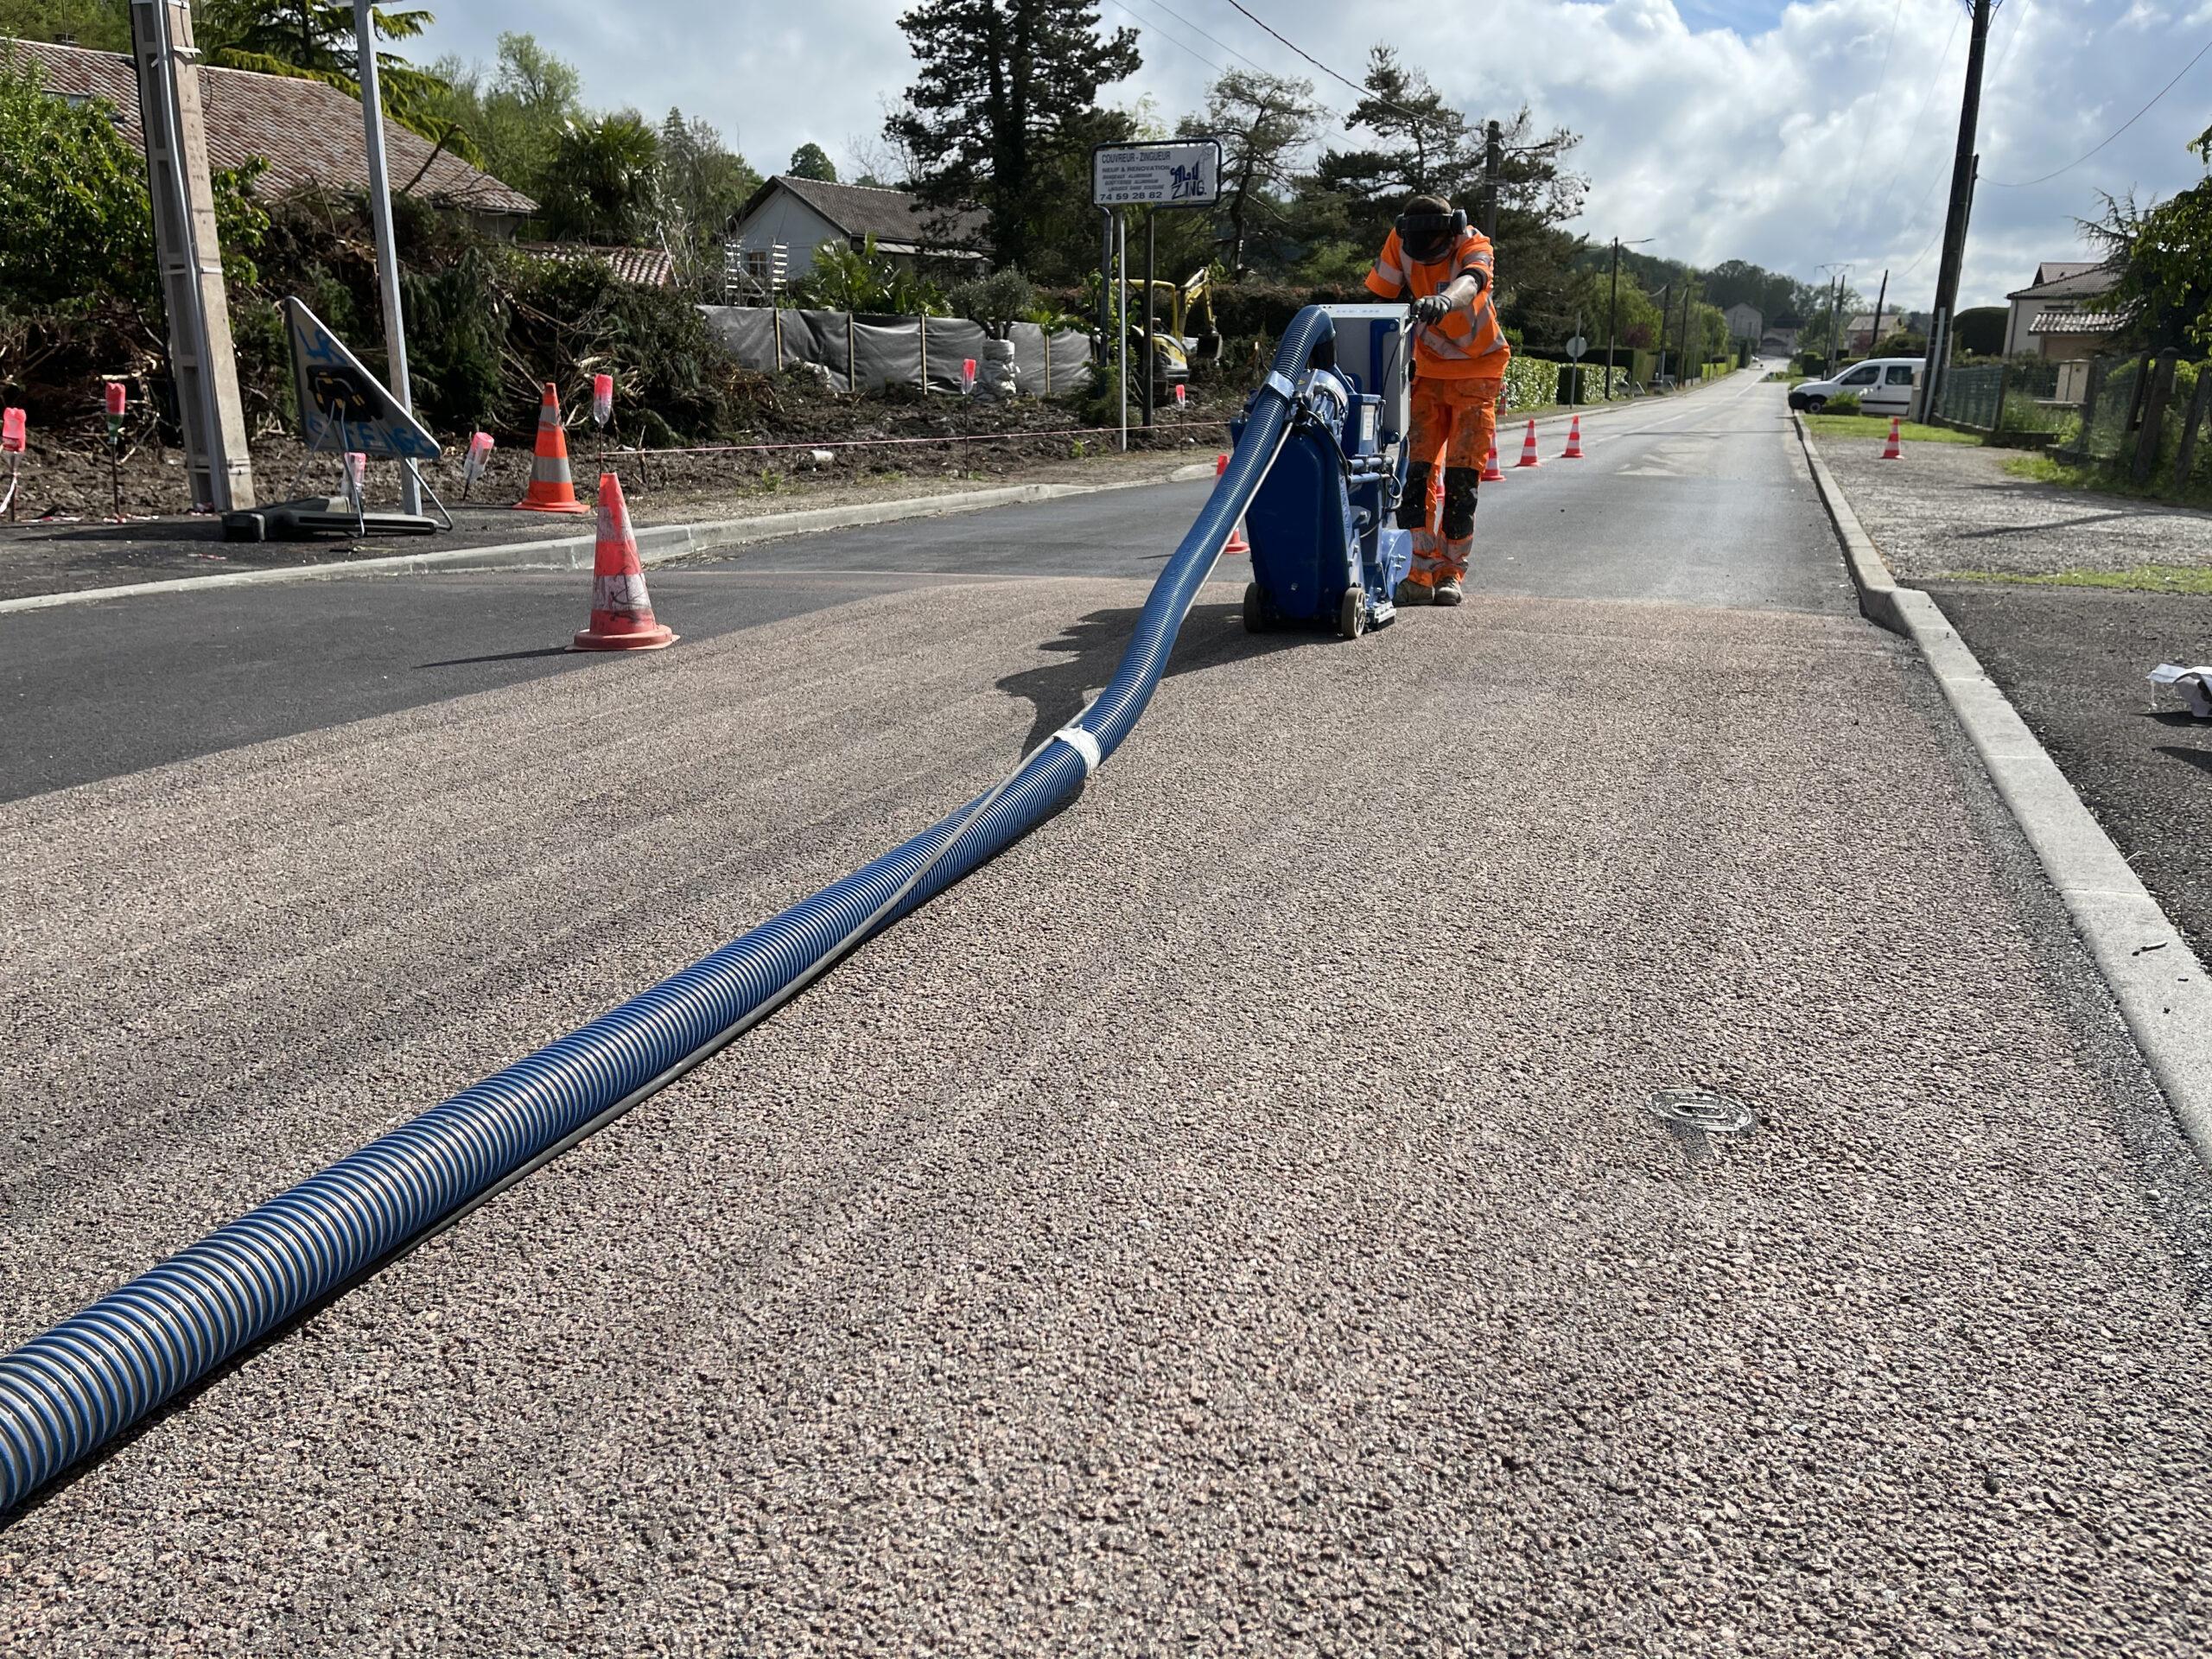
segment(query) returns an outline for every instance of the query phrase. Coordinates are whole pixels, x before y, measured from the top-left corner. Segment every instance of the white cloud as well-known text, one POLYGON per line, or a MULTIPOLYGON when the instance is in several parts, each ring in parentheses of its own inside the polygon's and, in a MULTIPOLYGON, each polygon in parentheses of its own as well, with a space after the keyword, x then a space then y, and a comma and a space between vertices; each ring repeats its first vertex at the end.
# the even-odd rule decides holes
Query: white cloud
MULTIPOLYGON (((1385 38, 1475 114, 1507 113, 1525 99, 1542 123, 1563 123, 1586 136, 1576 162, 1593 180, 1583 232, 1655 239, 1653 251, 1704 263, 1744 257, 1810 279, 1821 264, 1846 262, 1869 292, 1886 265, 1895 298, 1918 308, 1932 296, 1968 35, 1960 0, 1755 0, 1694 6, 1690 20, 1675 0, 1522 0, 1505 16, 1471 29, 1461 8, 1271 0, 1262 15, 1317 56, 1357 79, 1370 44, 1385 38)), ((2186 21, 2139 0, 2007 0, 1993 26, 1979 146, 1983 162, 1961 302, 1990 302, 2027 279, 2037 261, 2075 251, 2075 214, 2094 215, 2097 188, 2169 194, 2202 176, 2183 143, 2212 120, 2212 58, 2094 160, 2043 186, 1999 189, 2056 169, 2107 137, 2198 46, 2212 0, 2186 21)), ((767 169, 809 138, 842 156, 851 136, 871 135, 912 71, 896 20, 910 0, 816 0, 807 6, 643 0, 616 9, 589 0, 482 0, 465 10, 448 3, 429 48, 489 58, 499 29, 525 29, 583 69, 589 101, 708 116, 767 169)), ((1116 100, 1149 95, 1166 114, 1197 107, 1227 47, 1273 70, 1315 73, 1220 0, 1104 0, 1107 24, 1142 23, 1147 67, 1116 100)), ((1317 74, 1322 93, 1343 110, 1357 94, 1317 74)))

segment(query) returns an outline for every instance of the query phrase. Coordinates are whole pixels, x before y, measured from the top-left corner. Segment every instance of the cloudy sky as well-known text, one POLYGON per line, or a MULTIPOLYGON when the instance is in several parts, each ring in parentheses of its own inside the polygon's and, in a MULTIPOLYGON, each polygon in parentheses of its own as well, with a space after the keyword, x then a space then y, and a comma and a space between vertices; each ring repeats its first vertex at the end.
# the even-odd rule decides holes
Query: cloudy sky
MULTIPOLYGON (((1478 13, 1454 0, 1245 0, 1251 9, 1318 60, 1357 79, 1369 45, 1386 40, 1478 118, 1530 103, 1541 122, 1565 124, 1586 137, 1577 160, 1593 181, 1580 229, 1593 239, 1652 238, 1651 251, 1708 264, 1733 256, 1815 280, 1821 265, 1840 264, 1869 296, 1887 266, 1894 302, 1925 307, 1932 295, 1970 26, 1960 0, 1509 0, 1478 13)), ((2162 100, 2085 162, 2039 183, 2113 135, 2212 40, 2212 0, 2003 0, 1992 29, 1979 148, 1984 160, 1961 303, 1992 302, 2030 278, 2037 260, 2075 254, 2075 215, 2094 215, 2099 189, 2167 195, 2203 176, 2184 143, 2212 122, 2212 53, 2199 60, 2162 100)), ((847 166, 911 76, 896 0, 813 0, 805 5, 708 0, 425 0, 441 16, 421 55, 491 59, 502 29, 525 29, 582 68, 588 102, 707 116, 762 170, 778 170, 797 144, 814 139, 847 166)), ((1168 119, 1198 106, 1220 67, 1243 63, 1314 78, 1322 98, 1341 112, 1357 95, 1312 67, 1223 0, 1101 0, 1106 23, 1139 27, 1146 61, 1138 76, 1105 95, 1125 106, 1147 98, 1168 119)))

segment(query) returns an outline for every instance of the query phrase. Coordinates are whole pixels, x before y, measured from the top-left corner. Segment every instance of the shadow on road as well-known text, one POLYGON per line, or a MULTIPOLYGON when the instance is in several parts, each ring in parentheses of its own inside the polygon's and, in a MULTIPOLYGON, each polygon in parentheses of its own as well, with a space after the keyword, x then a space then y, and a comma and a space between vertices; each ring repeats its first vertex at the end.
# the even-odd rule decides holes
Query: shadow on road
MULTIPOLYGON (((1063 635, 1038 647, 1055 660, 1004 677, 995 683, 1010 696, 1031 702, 1037 714, 1023 745, 1025 752, 1066 724, 1109 679, 1132 634, 1141 610, 1132 607, 1096 611, 1069 625, 1063 635)), ((1323 632, 1293 632, 1256 636, 1244 632, 1239 604, 1201 603, 1194 607, 1184 624, 1166 673, 1170 678, 1280 651, 1331 643, 1334 637, 1323 632)))
POLYGON ((2158 746, 2155 753, 2186 762, 2212 774, 2212 750, 2182 747, 2176 746, 2158 746))
POLYGON ((563 645, 507 652, 442 660, 416 664, 417 671, 556 657, 570 654, 569 647, 563 645))

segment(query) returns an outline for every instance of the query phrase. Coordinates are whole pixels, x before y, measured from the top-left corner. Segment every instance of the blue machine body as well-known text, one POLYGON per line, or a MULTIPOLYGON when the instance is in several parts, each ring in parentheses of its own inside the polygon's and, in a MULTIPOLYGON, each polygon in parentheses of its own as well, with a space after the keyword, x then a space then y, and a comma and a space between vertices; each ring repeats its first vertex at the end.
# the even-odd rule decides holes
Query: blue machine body
POLYGON ((1290 384, 1294 413, 1284 445, 1245 515, 1254 579, 1246 594, 1245 622, 1255 632, 1281 626, 1325 626, 1351 639, 1395 619, 1392 594, 1411 563, 1411 536, 1392 522, 1404 482, 1406 310, 1395 305, 1319 307, 1332 316, 1337 334, 1290 384))

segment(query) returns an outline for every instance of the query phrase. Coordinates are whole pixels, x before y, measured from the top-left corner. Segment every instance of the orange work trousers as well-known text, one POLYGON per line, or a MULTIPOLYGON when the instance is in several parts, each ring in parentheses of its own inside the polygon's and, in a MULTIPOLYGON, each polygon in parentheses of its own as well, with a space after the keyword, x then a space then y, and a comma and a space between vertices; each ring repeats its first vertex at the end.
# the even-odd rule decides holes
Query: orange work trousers
POLYGON ((1505 388, 1502 378, 1450 378, 1416 375, 1410 395, 1406 508, 1401 508, 1400 525, 1414 528, 1411 579, 1425 587, 1465 577, 1468 567, 1479 476, 1496 435, 1496 406, 1505 388))

